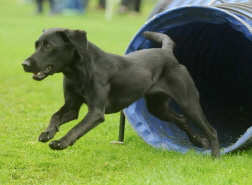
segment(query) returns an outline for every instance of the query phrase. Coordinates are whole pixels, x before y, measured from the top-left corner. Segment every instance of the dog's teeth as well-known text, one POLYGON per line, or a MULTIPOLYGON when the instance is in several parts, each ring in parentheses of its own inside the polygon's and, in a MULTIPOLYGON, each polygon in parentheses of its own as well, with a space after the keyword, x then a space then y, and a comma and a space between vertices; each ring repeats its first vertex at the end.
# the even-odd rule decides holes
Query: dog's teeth
POLYGON ((50 66, 46 68, 46 72, 47 71, 51 70, 52 67, 50 66))

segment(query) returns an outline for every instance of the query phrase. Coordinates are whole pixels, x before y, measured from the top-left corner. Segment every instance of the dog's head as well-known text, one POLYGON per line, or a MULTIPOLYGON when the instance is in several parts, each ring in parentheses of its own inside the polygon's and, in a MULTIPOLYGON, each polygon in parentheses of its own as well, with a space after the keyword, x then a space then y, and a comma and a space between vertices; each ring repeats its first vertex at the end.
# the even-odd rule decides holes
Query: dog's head
POLYGON ((84 53, 87 49, 87 39, 85 31, 75 30, 71 30, 60 28, 54 28, 45 30, 38 40, 35 43, 35 52, 22 63, 23 67, 25 71, 33 73, 33 79, 40 81, 47 77, 49 75, 53 75, 54 73, 63 72, 65 68, 66 68, 75 60, 77 56, 83 57, 84 53))

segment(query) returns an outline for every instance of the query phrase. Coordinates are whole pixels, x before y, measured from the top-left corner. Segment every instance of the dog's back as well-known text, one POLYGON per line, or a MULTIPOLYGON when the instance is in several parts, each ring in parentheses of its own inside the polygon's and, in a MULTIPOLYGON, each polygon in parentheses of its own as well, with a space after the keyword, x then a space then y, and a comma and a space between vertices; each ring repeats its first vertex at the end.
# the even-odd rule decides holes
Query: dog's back
POLYGON ((175 43, 173 41, 168 35, 160 33, 148 31, 145 31, 147 32, 143 32, 145 33, 143 34, 145 38, 155 43, 162 44, 162 49, 164 49, 172 51, 175 45, 175 43))

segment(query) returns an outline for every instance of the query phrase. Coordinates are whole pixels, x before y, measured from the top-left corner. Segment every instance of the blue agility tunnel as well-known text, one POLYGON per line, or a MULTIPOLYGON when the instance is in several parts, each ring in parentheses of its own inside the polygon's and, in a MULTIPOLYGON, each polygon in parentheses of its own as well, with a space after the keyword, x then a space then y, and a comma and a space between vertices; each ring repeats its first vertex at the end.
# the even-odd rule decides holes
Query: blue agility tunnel
MULTIPOLYGON (((129 45, 126 52, 127 53, 148 48, 156 48, 161 47, 146 40, 142 35, 144 31, 153 31, 167 34, 175 41, 176 45, 174 53, 180 63, 186 66, 195 82, 196 86, 199 91, 201 104, 205 115, 210 124, 217 130, 221 147, 221 154, 249 148, 252 146, 252 53, 252 3, 241 3, 237 4, 220 4, 212 6, 200 6, 202 5, 183 6, 171 9, 154 16, 139 30, 129 45)), ((192 145, 184 132, 179 129, 175 124, 161 121, 149 114, 143 98, 124 109, 124 113, 134 129, 142 139, 153 147, 174 150, 184 153, 191 149, 193 149, 200 153, 210 153, 210 150, 203 150, 192 145)), ((170 105, 175 112, 180 113, 180 109, 174 101, 170 105)), ((190 123, 196 133, 203 134, 196 128, 190 123)))

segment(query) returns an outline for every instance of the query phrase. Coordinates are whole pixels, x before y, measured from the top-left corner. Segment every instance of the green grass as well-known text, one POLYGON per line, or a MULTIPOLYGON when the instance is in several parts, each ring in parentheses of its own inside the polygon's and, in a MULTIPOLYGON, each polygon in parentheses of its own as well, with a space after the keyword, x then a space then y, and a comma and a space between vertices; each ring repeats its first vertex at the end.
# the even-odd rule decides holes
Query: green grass
MULTIPOLYGON (((94 3, 85 15, 73 17, 55 16, 34 16, 34 8, 32 4, 18 4, 16 0, 1 0, 0 11, 0 129, 0 184, 40 184, 45 185, 80 184, 97 185, 102 184, 116 185, 120 184, 133 185, 165 185, 170 184, 201 185, 243 185, 252 184, 251 178, 252 174, 252 150, 232 155, 223 155, 221 160, 212 160, 210 156, 196 154, 192 152, 185 154, 155 149, 144 143, 141 139, 132 129, 128 123, 126 127, 125 145, 111 145, 109 141, 117 139, 119 114, 106 116, 106 121, 76 142, 75 145, 63 151, 51 151, 47 145, 37 141, 38 135, 46 128, 50 116, 63 104, 62 85, 62 74, 57 74, 48 78, 41 82, 37 82, 31 79, 31 74, 24 73, 20 63, 34 51, 34 42, 45 28, 56 27, 64 27, 74 29, 82 29, 87 31, 89 40, 101 47, 105 51, 122 55, 131 39, 136 32, 144 23, 155 1, 151 0, 144 1, 143 13, 139 16, 128 15, 120 16, 115 14, 112 21, 104 21, 104 12, 95 10, 94 3)), ((56 140, 63 135, 79 121, 74 121, 61 127, 60 131, 56 136, 56 140)), ((85 115, 87 108, 83 107, 80 115, 85 115)))

